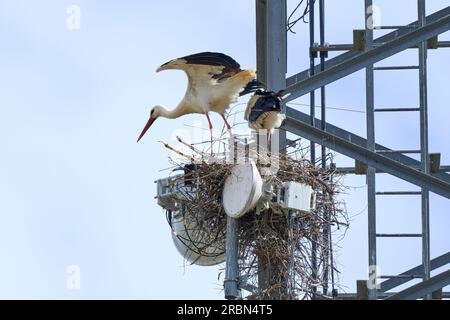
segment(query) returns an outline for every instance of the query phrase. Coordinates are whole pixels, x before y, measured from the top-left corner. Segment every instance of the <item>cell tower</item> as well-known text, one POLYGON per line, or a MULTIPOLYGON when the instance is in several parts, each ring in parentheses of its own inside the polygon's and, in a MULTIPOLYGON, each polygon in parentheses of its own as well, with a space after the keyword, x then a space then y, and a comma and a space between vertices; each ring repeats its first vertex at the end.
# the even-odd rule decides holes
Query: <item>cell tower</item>
MULTIPOLYGON (((368 219, 367 223, 368 245, 368 266, 377 266, 377 238, 421 237, 422 249, 422 264, 395 275, 376 274, 376 268, 369 268, 367 279, 385 279, 378 288, 367 284, 366 280, 357 282, 357 294, 341 294, 328 288, 329 276, 333 277, 333 270, 327 269, 322 273, 323 295, 330 298, 391 299, 450 298, 450 293, 442 292, 442 288, 450 284, 450 269, 432 277, 431 271, 450 263, 450 252, 434 258, 430 256, 429 198, 431 192, 450 199, 450 166, 441 166, 439 154, 429 154, 427 78, 427 50, 450 47, 450 41, 438 41, 438 35, 450 30, 450 6, 426 16, 425 0, 411 0, 411 5, 417 6, 417 20, 405 26, 373 26, 373 0, 364 0, 364 12, 360 13, 365 22, 365 30, 353 30, 353 44, 329 44, 325 42, 325 0, 309 1, 305 12, 308 16, 310 33, 310 68, 287 78, 287 0, 256 0, 257 77, 273 91, 285 89, 288 102, 305 95, 310 95, 310 113, 306 114, 290 107, 284 106, 286 118, 279 136, 280 150, 286 150, 292 141, 286 138, 286 132, 311 141, 311 163, 317 164, 316 145, 321 145, 319 167, 324 170, 334 167, 327 157, 328 149, 356 160, 353 168, 334 168, 338 173, 367 175, 368 219), (362 137, 327 122, 326 86, 360 70, 365 70, 366 102, 366 137, 362 137), (376 229, 377 216, 376 198, 387 196, 405 197, 416 196, 421 198, 421 234, 380 234, 376 229), (375 107, 374 72, 400 72, 404 70, 417 70, 420 100, 416 108, 379 108, 375 107), (394 150, 375 142, 375 113, 387 113, 417 112, 420 118, 420 150, 394 150), (376 191, 376 177, 382 173, 386 173, 419 187, 419 191, 376 191), (411 66, 374 66, 379 62, 405 50, 417 50, 419 64, 411 66), (387 292, 418 277, 423 281, 393 294, 387 292), (315 93, 320 90, 320 119, 316 117, 316 104, 315 93), (377 39, 373 33, 378 30, 393 30, 377 39), (343 51, 334 58, 327 59, 330 51, 343 51), (319 19, 319 36, 315 35, 317 15, 319 19), (409 154, 420 155, 420 161, 413 159, 409 154)), ((218 249, 216 256, 214 251, 208 252, 221 261, 226 257, 224 290, 226 299, 240 299, 240 289, 253 290, 239 273, 238 262, 239 243, 238 234, 240 218, 228 217, 226 227, 226 243, 224 252, 218 249)), ((311 277, 318 277, 318 243, 311 242, 311 277)), ((273 276, 270 269, 260 267, 258 284, 260 291, 273 276)), ((166 208, 174 204, 164 203, 167 181, 160 179, 158 195, 159 201, 166 208)), ((324 227, 321 236, 329 240, 331 229, 324 227)), ((283 298, 274 294, 271 298, 283 298)), ((332 260, 332 254, 325 257, 332 260)), ((321 296, 313 294, 312 299, 321 296)), ((172 210, 180 210, 175 205, 172 210)), ((329 265, 333 269, 333 260, 329 265)))

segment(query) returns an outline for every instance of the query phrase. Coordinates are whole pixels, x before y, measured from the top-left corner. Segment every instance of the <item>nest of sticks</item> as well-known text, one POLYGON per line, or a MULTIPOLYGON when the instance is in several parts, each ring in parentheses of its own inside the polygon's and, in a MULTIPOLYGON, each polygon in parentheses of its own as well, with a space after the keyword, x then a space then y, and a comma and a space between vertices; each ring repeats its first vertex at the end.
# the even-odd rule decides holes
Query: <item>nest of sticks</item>
MULTIPOLYGON (((308 148, 299 148, 287 155, 281 154, 264 156, 278 157, 279 168, 276 173, 263 177, 265 181, 272 183, 274 195, 284 182, 293 181, 309 184, 316 193, 316 208, 310 212, 282 212, 275 202, 263 209, 254 209, 246 214, 240 219, 239 230, 239 267, 240 275, 254 292, 246 298, 253 299, 308 299, 322 295, 328 297, 332 284, 332 274, 338 271, 332 257, 333 244, 330 235, 336 230, 348 227, 348 218, 344 209, 344 204, 337 198, 344 188, 340 182, 341 176, 337 174, 333 165, 323 169, 317 166, 307 159, 308 148)), ((181 204, 183 219, 187 231, 181 238, 191 251, 202 257, 224 257, 227 218, 222 205, 222 192, 225 181, 235 164, 222 161, 210 161, 210 156, 190 146, 190 155, 181 152, 166 143, 165 146, 181 156, 181 160, 172 160, 174 165, 185 173, 170 183, 178 191, 177 202, 181 204)), ((264 165, 257 164, 260 170, 264 170, 264 165)))

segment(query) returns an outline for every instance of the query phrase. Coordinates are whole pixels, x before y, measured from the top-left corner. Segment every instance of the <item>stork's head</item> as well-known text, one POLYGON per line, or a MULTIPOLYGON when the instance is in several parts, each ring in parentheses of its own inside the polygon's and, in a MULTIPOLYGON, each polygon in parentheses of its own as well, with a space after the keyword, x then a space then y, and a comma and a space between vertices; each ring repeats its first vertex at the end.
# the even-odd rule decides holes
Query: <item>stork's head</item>
POLYGON ((162 106, 158 106, 158 105, 151 109, 149 120, 148 120, 139 137, 138 138, 137 142, 139 142, 141 139, 149 129, 157 118, 160 116, 163 111, 164 110, 162 106))

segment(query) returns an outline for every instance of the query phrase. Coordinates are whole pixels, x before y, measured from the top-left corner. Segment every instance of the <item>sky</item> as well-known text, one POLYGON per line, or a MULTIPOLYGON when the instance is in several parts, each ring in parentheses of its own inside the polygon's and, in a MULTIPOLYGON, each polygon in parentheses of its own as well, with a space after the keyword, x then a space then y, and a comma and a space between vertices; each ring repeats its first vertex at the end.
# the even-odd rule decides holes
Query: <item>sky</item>
MULTIPOLYGON (((191 125, 207 128, 206 121, 198 114, 174 120, 158 120, 143 140, 136 145, 136 138, 146 121, 152 105, 161 104, 174 108, 184 95, 187 80, 181 72, 154 73, 157 67, 170 59, 201 51, 217 51, 231 55, 245 68, 256 68, 254 0, 141 1, 78 0, 14 1, 0 0, 0 112, 0 144, 2 148, 0 168, 0 299, 223 299, 222 280, 217 278, 221 267, 202 267, 186 265, 173 245, 163 210, 156 204, 154 180, 168 176, 168 152, 158 141, 173 142, 177 134, 192 135, 191 125), (73 5, 80 9, 79 29, 73 29, 73 11, 66 10, 73 5)), ((344 180, 349 189, 343 197, 352 224, 336 250, 341 292, 355 292, 355 280, 367 278, 367 209, 365 177, 348 176, 344 180)), ((430 152, 441 152, 443 164, 450 164, 448 141, 450 130, 448 125, 450 93, 448 89, 449 48, 429 51, 429 92, 430 152)), ((364 72, 358 72, 329 86, 327 92, 328 106, 352 111, 330 109, 328 115, 330 123, 365 136, 365 111, 364 72)), ((418 107, 418 79, 414 71, 376 74, 376 107, 418 107)), ((363 0, 342 1, 327 1, 326 40, 332 44, 352 42, 352 30, 364 27, 363 0)), ((420 232, 420 201, 415 198, 377 200, 378 216, 377 228, 381 232, 420 232)), ((410 114, 376 116, 376 141, 392 148, 413 149, 419 146, 418 115, 410 114)), ((383 274, 393 274, 421 263, 420 239, 388 239, 378 241, 380 267, 383 274)), ((435 257, 448 251, 449 200, 431 195, 431 256, 435 257)), ((288 76, 308 68, 308 32, 306 24, 298 23, 288 41, 288 76)), ((401 25, 416 20, 415 0, 379 1, 374 2, 379 6, 383 25, 401 25)), ((386 175, 378 175, 377 190, 416 190, 413 186, 386 175)), ((382 62, 378 65, 417 64, 417 51, 409 50, 382 62)), ((450 5, 448 0, 429 0, 426 12, 430 13, 450 5)), ((335 155, 338 165, 351 166, 351 161, 343 156, 335 155)), ((450 41, 450 33, 445 33, 440 39, 450 41)), ((212 122, 221 124, 219 116, 212 116, 212 122)), ((306 95, 295 102, 309 103, 306 95)), ((295 7, 297 1, 289 1, 289 11, 295 7)), ((294 106, 305 113, 308 107, 294 106)))

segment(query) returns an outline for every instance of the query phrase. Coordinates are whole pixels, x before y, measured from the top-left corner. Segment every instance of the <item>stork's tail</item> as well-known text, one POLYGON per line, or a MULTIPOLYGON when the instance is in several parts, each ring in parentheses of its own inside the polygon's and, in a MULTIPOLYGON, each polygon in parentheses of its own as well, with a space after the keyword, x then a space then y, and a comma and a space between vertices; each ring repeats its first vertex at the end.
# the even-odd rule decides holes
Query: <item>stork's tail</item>
POLYGON ((252 93, 256 92, 258 90, 265 90, 265 85, 261 82, 255 79, 253 79, 253 80, 247 83, 247 84, 244 88, 240 93, 239 96, 241 96, 252 93))

